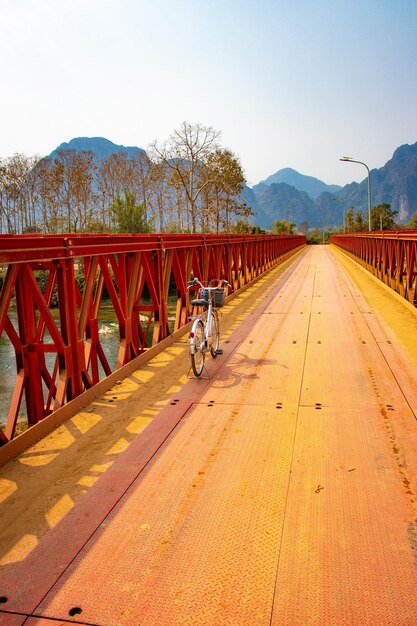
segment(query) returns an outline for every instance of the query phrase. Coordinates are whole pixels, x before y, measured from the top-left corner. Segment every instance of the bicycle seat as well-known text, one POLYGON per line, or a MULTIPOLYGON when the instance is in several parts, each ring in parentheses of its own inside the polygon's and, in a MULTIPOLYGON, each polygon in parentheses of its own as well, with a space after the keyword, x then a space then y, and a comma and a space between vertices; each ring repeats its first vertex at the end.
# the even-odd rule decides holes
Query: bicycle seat
POLYGON ((193 306, 202 307, 208 307, 209 304, 207 300, 201 298, 199 299, 195 299, 191 301, 191 305, 193 306))

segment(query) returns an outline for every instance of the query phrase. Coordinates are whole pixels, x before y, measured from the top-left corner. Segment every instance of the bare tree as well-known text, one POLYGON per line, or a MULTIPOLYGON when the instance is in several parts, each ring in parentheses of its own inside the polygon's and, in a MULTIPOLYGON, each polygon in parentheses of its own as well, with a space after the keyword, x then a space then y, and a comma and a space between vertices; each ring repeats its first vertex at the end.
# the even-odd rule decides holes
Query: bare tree
POLYGON ((10 178, 10 174, 9 161, 5 159, 0 162, 0 196, 1 226, 1 233, 14 233, 13 218, 14 214, 13 207, 13 187, 10 178))
POLYGON ((146 153, 147 152, 140 152, 134 161, 135 185, 138 190, 138 197, 140 198, 144 208, 145 216, 146 221, 151 217, 152 187, 153 175, 153 164, 146 153))
POLYGON ((16 233, 23 232, 36 232, 40 227, 47 233, 73 232, 104 232, 118 229, 115 212, 109 209, 121 198, 135 198, 135 206, 141 205, 146 223, 160 232, 230 232, 237 220, 244 222, 250 211, 240 199, 245 180, 238 157, 229 150, 218 147, 220 134, 211 127, 183 122, 163 144, 153 143, 149 157, 143 150, 134 158, 129 158, 127 153, 115 153, 100 161, 96 161, 92 152, 79 152, 75 150, 59 150, 54 158, 27 157, 17 154, 7 159, 0 159, 0 232, 16 233))
POLYGON ((209 184, 209 180, 204 175, 205 164, 208 157, 217 148, 220 134, 211 127, 207 127, 200 124, 190 124, 183 122, 179 129, 175 130, 164 144, 160 145, 155 141, 151 147, 152 155, 156 162, 162 162, 172 170, 175 184, 182 185, 185 195, 188 210, 190 215, 191 231, 196 233, 197 227, 198 214, 201 207, 198 202, 201 194, 205 187, 209 184))
POLYGON ((46 232, 52 234, 61 232, 65 229, 64 220, 62 212, 61 195, 63 168, 62 164, 58 161, 50 158, 43 158, 36 166, 37 185, 40 201, 40 211, 43 225, 46 232))
POLYGON ((29 231, 34 229, 36 225, 36 199, 34 169, 39 159, 37 156, 29 157, 23 154, 16 153, 11 157, 0 160, 0 218, 1 232, 16 234, 29 231))
POLYGON ((95 168, 93 153, 89 151, 77 152, 72 156, 71 170, 68 173, 70 177, 70 183, 73 200, 73 207, 74 229, 83 232, 88 232, 95 217, 95 207, 92 183, 94 178, 95 168))
POLYGON ((97 214, 93 185, 95 166, 92 152, 77 152, 73 150, 63 150, 58 152, 56 158, 45 158, 38 162, 33 171, 34 183, 36 190, 37 214, 41 215, 45 231, 50 233, 71 232, 87 232, 94 221, 97 214))
POLYGON ((99 201, 101 205, 102 213, 102 221, 112 228, 116 227, 114 220, 114 214, 108 210, 110 206, 114 204, 118 198, 122 197, 126 192, 131 193, 136 193, 138 189, 138 183, 137 164, 133 159, 129 159, 127 153, 114 153, 102 160, 97 173, 97 186, 99 201))

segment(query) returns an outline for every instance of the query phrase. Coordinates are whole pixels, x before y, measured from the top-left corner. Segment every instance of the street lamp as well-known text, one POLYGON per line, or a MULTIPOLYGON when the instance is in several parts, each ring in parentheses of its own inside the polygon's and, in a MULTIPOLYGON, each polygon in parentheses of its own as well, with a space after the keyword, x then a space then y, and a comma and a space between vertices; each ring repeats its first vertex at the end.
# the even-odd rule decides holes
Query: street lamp
POLYGON ((366 168, 367 172, 368 184, 368 228, 370 232, 371 230, 371 193, 370 176, 370 172, 369 168, 366 163, 354 159, 351 157, 345 156, 341 158, 338 160, 342 161, 362 164, 366 168))

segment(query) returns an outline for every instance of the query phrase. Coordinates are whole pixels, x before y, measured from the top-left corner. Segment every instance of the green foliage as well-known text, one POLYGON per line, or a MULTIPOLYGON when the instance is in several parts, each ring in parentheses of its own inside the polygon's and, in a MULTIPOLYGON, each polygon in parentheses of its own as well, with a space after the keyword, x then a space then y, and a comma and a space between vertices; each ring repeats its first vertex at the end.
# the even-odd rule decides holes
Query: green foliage
POLYGON ((397 215, 398 211, 391 209, 391 205, 386 203, 382 203, 377 206, 371 208, 371 230, 391 230, 396 229, 396 225, 393 218, 397 215))
MULTIPOLYGON (((45 293, 50 272, 46 270, 35 270, 33 273, 40 289, 43 295, 45 293)), ((51 308, 56 308, 58 305, 58 293, 55 285, 52 295, 50 304, 51 308)))
POLYGON ((276 234, 294 234, 295 230, 296 224, 292 222, 288 222, 285 220, 275 220, 272 226, 272 232, 276 234))
MULTIPOLYGON (((42 293, 45 294, 48 280, 50 273, 48 270, 35 270, 34 275, 38 285, 42 293)), ((84 292, 85 284, 85 279, 83 271, 80 268, 75 275, 75 279, 79 289, 82 294, 84 292)), ((55 284, 52 295, 50 305, 51 308, 55 308, 58 307, 58 290, 55 284)))
POLYGON ((108 209, 114 214, 117 224, 117 233, 147 233, 151 232, 150 227, 146 220, 144 204, 136 204, 136 195, 126 190, 124 193, 124 198, 117 196, 116 200, 108 209))
POLYGON ((306 241, 307 245, 317 245, 323 243, 323 236, 319 229, 314 227, 308 235, 306 241))
MULTIPOLYGON (((377 206, 371 207, 371 231, 382 230, 392 230, 396 228, 394 217, 398 212, 392 209, 391 208, 390 204, 382 203, 377 206)), ((365 217, 361 211, 354 212, 354 207, 352 207, 345 213, 345 232, 360 232, 367 231, 369 227, 368 219, 368 215, 365 217)))
POLYGON ((244 219, 241 219, 236 222, 236 224, 230 228, 232 234, 262 234, 266 232, 259 226, 254 226, 250 224, 244 219))
POLYGON ((369 229, 364 219, 363 213, 360 211, 355 212, 353 205, 345 214, 345 225, 344 230, 347 232, 362 232, 369 229))
POLYGON ((22 234, 41 234, 43 231, 41 227, 37 225, 29 225, 31 226, 24 227, 22 230, 22 234))
POLYGON ((88 226, 83 232, 90 233, 107 233, 111 232, 111 231, 110 227, 98 219, 96 220, 92 219, 88 226))
POLYGON ((247 221, 243 220, 237 220, 236 224, 234 224, 231 228, 231 232, 234 234, 250 234, 251 232, 252 227, 247 221))
POLYGON ((245 227, 247 219, 252 213, 251 209, 241 200, 240 195, 244 187, 245 179, 239 159, 229 149, 218 149, 208 155, 205 166, 206 186, 203 195, 206 206, 206 217, 210 216, 208 223, 213 220, 214 229, 218 232, 223 229, 227 232, 244 232, 235 229, 245 227))
POLYGON ((407 225, 407 228, 413 229, 417 229, 417 213, 415 213, 411 218, 407 225))
POLYGON ((355 223, 354 221, 355 227, 355 231, 359 232, 367 230, 366 229, 366 223, 363 216, 362 212, 357 212, 355 216, 355 223))
POLYGON ((265 234, 266 232, 265 230, 258 225, 254 226, 252 226, 251 229, 250 234, 265 234))
POLYGON ((313 228, 309 233, 306 240, 307 245, 329 244, 332 234, 338 233, 338 230, 332 228, 328 229, 325 228, 321 230, 317 228, 313 228))

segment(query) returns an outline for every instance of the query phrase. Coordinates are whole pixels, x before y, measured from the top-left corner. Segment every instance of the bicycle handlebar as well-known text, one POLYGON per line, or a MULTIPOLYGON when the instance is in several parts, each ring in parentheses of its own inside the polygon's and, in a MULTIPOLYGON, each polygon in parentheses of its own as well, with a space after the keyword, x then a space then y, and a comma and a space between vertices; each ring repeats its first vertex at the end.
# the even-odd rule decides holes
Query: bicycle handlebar
POLYGON ((211 287, 203 285, 199 279, 198 278, 194 278, 193 280, 188 282, 188 289, 189 289, 194 286, 200 286, 200 288, 208 290, 215 290, 221 287, 231 286, 226 279, 214 279, 210 281, 209 280, 210 284, 214 280, 221 284, 219 284, 211 287))

